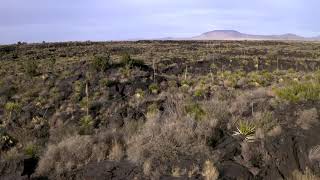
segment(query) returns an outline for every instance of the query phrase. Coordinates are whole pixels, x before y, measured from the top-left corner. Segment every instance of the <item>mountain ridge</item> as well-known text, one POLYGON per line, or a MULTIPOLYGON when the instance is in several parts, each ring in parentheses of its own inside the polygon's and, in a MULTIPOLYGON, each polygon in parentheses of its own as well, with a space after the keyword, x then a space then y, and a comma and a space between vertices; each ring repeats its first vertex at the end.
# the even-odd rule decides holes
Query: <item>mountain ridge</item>
POLYGON ((234 30, 216 30, 212 31, 209 31, 202 34, 198 36, 191 37, 190 39, 193 40, 283 40, 312 41, 318 41, 320 40, 320 36, 310 37, 305 37, 297 35, 298 34, 289 33, 277 35, 258 35, 242 33, 238 31, 234 30))

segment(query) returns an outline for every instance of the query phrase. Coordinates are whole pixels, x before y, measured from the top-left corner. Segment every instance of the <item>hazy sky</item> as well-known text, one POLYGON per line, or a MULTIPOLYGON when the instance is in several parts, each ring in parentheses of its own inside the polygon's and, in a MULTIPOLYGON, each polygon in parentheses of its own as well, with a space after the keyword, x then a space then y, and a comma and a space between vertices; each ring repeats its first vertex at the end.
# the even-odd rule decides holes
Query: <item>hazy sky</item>
POLYGON ((245 33, 264 34, 269 34, 294 33, 306 36, 315 36, 320 35, 319 10, 320 4, 320 0, 200 0, 0 0, 0 43, 14 43, 18 41, 34 42, 49 41, 98 40, 120 40, 142 38, 179 37, 188 37, 197 35, 207 31, 219 29, 231 29, 240 31, 245 33))

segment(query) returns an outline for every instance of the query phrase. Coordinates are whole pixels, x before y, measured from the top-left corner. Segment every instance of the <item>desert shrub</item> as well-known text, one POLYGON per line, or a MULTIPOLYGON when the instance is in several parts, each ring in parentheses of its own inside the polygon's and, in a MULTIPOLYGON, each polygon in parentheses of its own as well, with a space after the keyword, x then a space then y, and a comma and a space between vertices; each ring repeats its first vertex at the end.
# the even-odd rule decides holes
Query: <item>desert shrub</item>
POLYGON ((253 111, 252 110, 252 104, 255 103, 259 102, 267 97, 268 97, 267 92, 267 90, 263 88, 259 88, 254 90, 245 92, 245 93, 238 95, 234 101, 233 101, 229 110, 230 110, 230 113, 234 114, 241 115, 245 113, 253 111))
MULTIPOLYGON (((210 123, 210 121, 195 121, 192 119, 180 116, 180 114, 175 114, 169 113, 168 117, 156 117, 148 118, 146 122, 139 132, 128 140, 128 159, 139 164, 143 164, 148 174, 152 173, 171 174, 171 170, 177 163, 185 158, 189 159, 193 159, 194 162, 199 161, 203 162, 210 157, 210 151, 206 141, 211 137, 214 130, 214 123, 210 123)), ((180 167, 188 169, 192 167, 180 167)))
POLYGON ((100 71, 105 71, 110 65, 110 63, 111 59, 109 54, 103 56, 102 55, 98 56, 95 56, 93 60, 92 66, 95 70, 100 71))
POLYGON ((249 84, 256 86, 261 86, 265 87, 271 84, 273 79, 273 77, 271 73, 267 71, 255 71, 257 72, 252 72, 248 74, 249 84))
POLYGON ((130 138, 131 137, 137 133, 142 129, 144 122, 143 120, 133 120, 129 121, 125 121, 124 128, 126 136, 130 138))
POLYGON ((12 102, 7 102, 5 105, 4 109, 5 109, 8 115, 8 121, 5 122, 4 125, 10 122, 13 115, 13 114, 17 114, 20 113, 22 107, 20 103, 12 102))
POLYGON ((56 145, 53 144, 49 145, 47 150, 40 160, 37 170, 39 174, 47 174, 53 172, 62 173, 63 171, 67 171, 80 166, 85 165, 90 158, 92 151, 93 141, 91 137, 87 136, 76 136, 74 137, 68 138, 56 145))
POLYGON ((93 118, 89 115, 84 116, 82 119, 81 117, 80 124, 80 128, 81 126, 80 133, 81 134, 91 134, 93 130, 93 122, 94 124, 93 118))
POLYGON ((212 99, 203 103, 203 107, 206 113, 207 119, 211 119, 211 120, 215 119, 218 121, 216 122, 226 123, 229 119, 231 115, 228 110, 229 109, 229 105, 227 101, 220 100, 216 99, 212 99))
POLYGON ((246 140, 252 140, 253 136, 255 132, 256 128, 253 123, 252 123, 248 121, 241 120, 238 122, 237 129, 234 133, 234 135, 239 135, 243 136, 246 140))
POLYGON ((124 53, 121 57, 121 62, 120 62, 123 66, 127 66, 131 68, 134 66, 139 67, 145 66, 145 65, 144 61, 136 59, 133 59, 128 53, 124 53))
POLYGON ((72 100, 76 102, 80 101, 81 99, 84 95, 84 91, 85 87, 84 83, 80 81, 76 81, 74 84, 74 94, 72 96, 72 100))
POLYGON ((48 67, 46 67, 48 71, 51 71, 51 73, 54 69, 56 62, 56 58, 51 57, 51 59, 50 57, 46 65, 48 67))
POLYGON ((300 113, 299 117, 296 123, 303 129, 308 130, 313 125, 317 123, 318 121, 318 113, 316 108, 311 108, 313 109, 304 110, 301 112, 300 113))
POLYGON ((145 94, 143 90, 139 88, 139 90, 138 88, 135 92, 135 97, 139 99, 139 98, 143 98, 145 95, 145 94))
POLYGON ((24 69, 26 74, 32 77, 33 76, 37 75, 38 73, 38 65, 36 61, 34 60, 29 60, 25 62, 24 65, 24 69))
POLYGON ((112 144, 112 145, 109 155, 109 159, 118 161, 122 160, 125 154, 124 149, 122 145, 116 141, 112 144))
POLYGON ((196 120, 201 120, 205 117, 206 113, 205 111, 200 104, 196 103, 193 103, 186 105, 185 108, 186 113, 190 116, 196 120))
POLYGON ((17 147, 14 147, 9 150, 5 152, 2 152, 0 156, 0 158, 4 158, 3 159, 8 161, 13 160, 20 159, 18 158, 24 157, 22 156, 24 155, 19 152, 17 147))
POLYGON ((127 78, 130 77, 132 71, 131 66, 127 65, 123 66, 125 67, 120 68, 120 73, 121 73, 123 77, 127 78))
POLYGON ((38 149, 37 145, 33 144, 34 143, 29 143, 29 145, 28 143, 24 149, 25 155, 26 155, 30 157, 37 157, 38 149))
POLYGON ((124 53, 121 57, 121 63, 124 65, 132 65, 132 60, 131 56, 127 53, 124 53))
POLYGON ((203 89, 196 89, 194 92, 194 96, 197 97, 203 97, 205 93, 203 89))
POLYGON ((151 117, 157 114, 158 112, 159 114, 159 108, 157 103, 153 103, 149 105, 147 109, 147 117, 151 117))
POLYGON ((287 100, 287 101, 291 102, 310 101, 315 101, 320 100, 320 85, 319 83, 307 82, 300 82, 302 83, 297 82, 293 82, 287 86, 283 88, 276 89, 275 92, 277 96, 281 99, 287 100))
POLYGON ((149 85, 149 88, 150 92, 154 93, 155 94, 159 92, 159 86, 155 83, 151 83, 153 84, 149 85))
POLYGON ((258 112, 254 114, 253 121, 252 123, 256 126, 254 127, 260 128, 265 132, 269 132, 271 130, 276 126, 278 125, 278 121, 277 120, 274 116, 272 112, 268 111, 264 111, 266 112, 258 112))
POLYGON ((310 161, 315 162, 320 162, 320 145, 315 145, 317 146, 312 147, 309 152, 308 156, 310 160, 310 161))
MULTIPOLYGON (((91 162, 98 162, 103 160, 107 160, 110 155, 109 153, 111 152, 115 153, 117 158, 120 157, 117 150, 112 150, 112 142, 122 143, 121 135, 115 133, 105 132, 101 132, 94 136, 80 136, 78 135, 66 138, 57 144, 49 144, 45 153, 41 156, 36 172, 40 175, 48 175, 52 173, 56 173, 58 174, 79 168, 91 162)), ((114 157, 114 155, 111 156, 114 157)))
POLYGON ((21 104, 14 102, 7 102, 5 105, 5 109, 8 113, 19 112, 21 109, 21 104))
POLYGON ((274 127, 267 133, 268 136, 275 137, 280 135, 283 131, 282 127, 279 125, 278 125, 274 127))
POLYGON ((204 166, 202 174, 205 178, 205 180, 217 180, 219 176, 219 172, 212 162, 209 160, 207 160, 204 164, 204 166))
POLYGON ((293 171, 291 177, 288 179, 293 180, 320 180, 320 177, 319 177, 314 174, 313 173, 309 168, 305 168, 307 169, 303 172, 302 172, 298 170, 293 171))

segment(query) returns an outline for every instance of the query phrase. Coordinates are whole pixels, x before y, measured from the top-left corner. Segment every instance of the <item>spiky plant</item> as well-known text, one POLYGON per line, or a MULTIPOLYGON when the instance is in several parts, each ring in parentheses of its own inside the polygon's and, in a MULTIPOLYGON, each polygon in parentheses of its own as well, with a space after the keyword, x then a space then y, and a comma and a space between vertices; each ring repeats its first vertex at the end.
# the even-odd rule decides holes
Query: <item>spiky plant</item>
POLYGON ((245 139, 250 141, 254 139, 255 127, 253 124, 247 121, 240 121, 238 124, 238 126, 236 132, 235 130, 233 135, 236 136, 243 136, 245 139))

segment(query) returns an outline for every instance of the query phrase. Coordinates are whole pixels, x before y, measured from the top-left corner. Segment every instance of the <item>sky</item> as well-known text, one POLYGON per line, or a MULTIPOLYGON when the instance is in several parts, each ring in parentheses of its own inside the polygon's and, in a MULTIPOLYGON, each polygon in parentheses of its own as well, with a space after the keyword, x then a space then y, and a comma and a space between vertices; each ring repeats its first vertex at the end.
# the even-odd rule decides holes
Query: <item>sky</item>
POLYGON ((217 30, 236 30, 244 33, 265 35, 270 34, 276 34, 293 33, 304 36, 320 36, 319 10, 320 4, 320 0, 206 0, 0 0, 0 44, 8 44, 20 41, 24 42, 83 41, 89 40, 94 41, 116 40, 147 39, 169 37, 190 37, 198 35, 208 31, 217 30))

